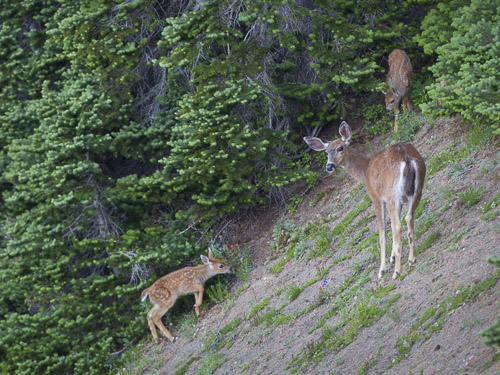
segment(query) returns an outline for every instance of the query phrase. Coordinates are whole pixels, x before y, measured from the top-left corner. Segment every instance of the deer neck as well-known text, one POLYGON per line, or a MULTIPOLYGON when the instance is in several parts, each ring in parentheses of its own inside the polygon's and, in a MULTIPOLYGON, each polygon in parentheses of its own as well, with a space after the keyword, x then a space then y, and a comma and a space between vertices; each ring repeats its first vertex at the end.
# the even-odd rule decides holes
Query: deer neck
POLYGON ((348 153, 347 158, 344 164, 343 163, 343 168, 354 178, 359 181, 366 184, 367 175, 367 171, 370 159, 370 157, 360 153, 350 148, 348 153))
POLYGON ((196 267, 195 266, 195 271, 201 284, 203 284, 210 278, 214 275, 214 272, 206 265, 201 265, 196 267))

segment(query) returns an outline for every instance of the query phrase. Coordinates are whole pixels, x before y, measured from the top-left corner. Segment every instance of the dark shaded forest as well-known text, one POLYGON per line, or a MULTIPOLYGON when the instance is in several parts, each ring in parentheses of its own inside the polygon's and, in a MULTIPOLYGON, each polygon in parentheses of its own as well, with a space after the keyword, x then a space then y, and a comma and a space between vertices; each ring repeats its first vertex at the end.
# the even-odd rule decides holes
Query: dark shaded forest
MULTIPOLYGON (((414 66, 413 102, 425 113, 435 116, 461 116, 489 138, 500 134, 500 12, 495 0, 407 1, 260 1, 190 1, 24 0, 16 2, 1 0, 0 51, 0 225, 0 370, 2 374, 102 374, 115 372, 121 357, 117 354, 147 334, 143 321, 135 320, 145 309, 138 303, 140 292, 156 278, 184 264, 211 246, 221 255, 232 238, 226 224, 256 208, 289 203, 289 184, 301 180, 312 187, 319 175, 308 168, 312 158, 301 137, 318 134, 325 125, 337 125, 355 109, 360 117, 386 116, 379 91, 383 89, 388 55, 395 47, 406 50, 414 66)), ((241 259, 225 253, 236 269, 241 259)))

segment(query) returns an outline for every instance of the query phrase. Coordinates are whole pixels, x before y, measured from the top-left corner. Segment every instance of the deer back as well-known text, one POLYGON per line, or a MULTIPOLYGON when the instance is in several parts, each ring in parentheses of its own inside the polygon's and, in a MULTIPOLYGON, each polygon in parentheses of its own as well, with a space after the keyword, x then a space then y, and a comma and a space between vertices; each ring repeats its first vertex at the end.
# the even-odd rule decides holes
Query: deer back
POLYGON ((409 94, 412 83, 411 75, 413 69, 409 57, 403 50, 395 49, 390 54, 388 58, 389 68, 386 78, 386 88, 385 93, 386 109, 391 110, 400 103, 401 98, 409 94))
POLYGON ((422 157, 412 144, 398 143, 372 156, 369 162, 366 175, 366 187, 371 198, 383 201, 388 201, 392 200, 400 202, 406 200, 405 198, 414 195, 416 185, 421 191, 422 185, 420 182, 425 178, 425 163, 422 157))

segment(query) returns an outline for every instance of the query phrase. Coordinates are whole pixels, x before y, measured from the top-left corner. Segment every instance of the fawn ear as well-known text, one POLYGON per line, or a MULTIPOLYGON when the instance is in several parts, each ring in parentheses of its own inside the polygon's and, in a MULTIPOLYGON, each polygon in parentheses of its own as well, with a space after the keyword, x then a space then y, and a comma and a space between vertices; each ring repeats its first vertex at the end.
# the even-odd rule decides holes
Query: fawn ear
POLYGON ((210 259, 214 259, 214 258, 211 248, 208 248, 208 258, 210 259))
POLYGON ((324 143, 321 139, 314 137, 303 137, 304 141, 314 150, 317 151, 321 151, 325 150, 328 146, 328 143, 324 143))
POLYGON ((340 124, 339 133, 341 136, 342 141, 344 141, 346 145, 349 145, 352 134, 350 126, 344 121, 340 124))
POLYGON ((211 265, 212 263, 209 258, 208 258, 204 255, 199 256, 201 257, 202 262, 206 265, 211 265))

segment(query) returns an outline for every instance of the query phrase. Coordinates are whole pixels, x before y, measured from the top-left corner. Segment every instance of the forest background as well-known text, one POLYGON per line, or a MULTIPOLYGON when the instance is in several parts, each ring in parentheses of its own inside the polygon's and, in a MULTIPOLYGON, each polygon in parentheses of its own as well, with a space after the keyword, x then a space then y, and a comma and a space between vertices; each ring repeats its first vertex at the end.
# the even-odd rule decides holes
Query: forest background
MULTIPOLYGON (((269 203, 288 204, 288 184, 303 179, 313 186, 319 175, 307 169, 312 157, 300 137, 318 134, 326 124, 337 124, 349 114, 355 101, 360 117, 385 115, 378 91, 383 88, 388 53, 395 48, 407 50, 415 68, 413 101, 425 112, 437 116, 462 116, 490 138, 500 134, 500 11, 495 0, 409 1, 234 0, 192 1, 23 0, 14 2, 1 0, 0 17, 0 225, 0 373, 5 374, 102 374, 116 372, 121 360, 117 354, 148 333, 142 321, 136 319, 145 309, 138 302, 139 292, 157 277, 182 265, 211 246, 221 254, 232 237, 224 228, 243 213, 269 203)), ((238 254, 228 254, 229 261, 238 263, 238 254)))

